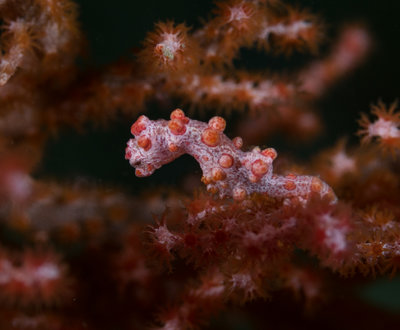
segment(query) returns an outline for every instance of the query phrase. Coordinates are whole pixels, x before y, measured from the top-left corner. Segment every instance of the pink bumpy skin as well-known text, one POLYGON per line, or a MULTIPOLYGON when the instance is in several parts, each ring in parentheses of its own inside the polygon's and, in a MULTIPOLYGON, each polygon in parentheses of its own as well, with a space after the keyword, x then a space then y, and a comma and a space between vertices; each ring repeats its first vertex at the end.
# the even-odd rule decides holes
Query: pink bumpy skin
POLYGON ((333 202, 337 201, 336 196, 330 187, 317 177, 309 176, 299 176, 292 174, 281 176, 273 174, 273 168, 272 164, 277 155, 276 151, 272 148, 262 150, 257 147, 248 152, 241 151, 242 139, 238 137, 231 140, 223 133, 226 124, 224 119, 220 117, 213 117, 206 123, 189 119, 182 110, 176 109, 171 114, 169 121, 163 120, 152 121, 145 116, 140 116, 131 128, 131 132, 136 138, 128 140, 125 157, 136 170, 135 174, 139 177, 149 176, 157 169, 186 153, 192 155, 199 163, 203 172, 202 182, 207 185, 207 190, 213 193, 218 193, 220 198, 231 197, 237 200, 242 200, 252 193, 263 193, 275 198, 305 201, 313 194, 328 198, 333 202))

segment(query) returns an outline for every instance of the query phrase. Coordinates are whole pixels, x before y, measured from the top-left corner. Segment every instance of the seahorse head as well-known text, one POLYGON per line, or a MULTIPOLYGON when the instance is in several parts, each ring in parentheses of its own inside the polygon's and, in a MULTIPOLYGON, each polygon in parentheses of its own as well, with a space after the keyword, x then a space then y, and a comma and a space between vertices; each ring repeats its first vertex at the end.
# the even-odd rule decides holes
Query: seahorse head
POLYGON ((136 176, 141 177, 150 176, 156 169, 178 157, 183 153, 179 149, 179 148, 168 142, 166 130, 170 131, 171 121, 160 120, 154 121, 143 115, 141 115, 131 127, 131 133, 136 137, 128 141, 125 151, 125 159, 129 160, 130 165, 134 167, 136 176))

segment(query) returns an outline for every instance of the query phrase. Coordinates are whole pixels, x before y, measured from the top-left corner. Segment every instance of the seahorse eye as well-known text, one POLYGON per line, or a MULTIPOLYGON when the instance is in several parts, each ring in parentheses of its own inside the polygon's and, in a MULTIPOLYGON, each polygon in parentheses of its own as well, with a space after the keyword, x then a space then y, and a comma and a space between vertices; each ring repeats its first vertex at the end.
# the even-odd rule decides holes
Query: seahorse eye
POLYGON ((139 160, 138 160, 134 162, 131 162, 131 166, 136 167, 140 166, 141 165, 141 161, 139 160))

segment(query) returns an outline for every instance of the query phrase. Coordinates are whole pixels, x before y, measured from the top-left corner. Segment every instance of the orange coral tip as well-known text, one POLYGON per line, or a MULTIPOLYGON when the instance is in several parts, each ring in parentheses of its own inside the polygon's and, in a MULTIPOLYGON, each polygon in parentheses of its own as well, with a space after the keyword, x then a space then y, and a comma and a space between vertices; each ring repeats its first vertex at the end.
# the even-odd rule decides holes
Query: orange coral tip
POLYGON ((251 166, 251 170, 254 175, 258 177, 261 176, 262 176, 268 172, 269 167, 267 163, 260 159, 254 161, 251 166))
POLYGON ((208 125, 209 127, 218 131, 223 132, 226 126, 226 122, 222 117, 216 116, 209 120, 208 125))
POLYGON ((233 161, 234 161, 232 156, 228 154, 222 154, 219 160, 219 165, 224 168, 229 168, 233 165, 233 161))
POLYGON ((182 120, 174 118, 169 121, 168 126, 172 134, 177 135, 182 135, 186 132, 186 128, 185 124, 182 120))
POLYGON ((131 131, 132 135, 136 135, 135 136, 139 135, 142 131, 146 129, 146 123, 147 117, 143 115, 137 119, 137 120, 131 127, 131 131))
POLYGON ((241 137, 236 137, 232 140, 236 148, 239 149, 243 146, 243 141, 241 137))
POLYGON ((220 144, 220 133, 219 131, 212 128, 208 128, 203 131, 201 139, 203 143, 210 147, 214 147, 220 144))
POLYGON ((183 123, 187 124, 189 122, 189 118, 186 117, 184 112, 180 109, 178 108, 171 112, 170 119, 180 119, 183 123))
POLYGON ((277 156, 277 151, 276 153, 275 149, 271 148, 268 148, 264 149, 261 153, 265 156, 270 157, 273 161, 277 156))
POLYGON ((151 141, 148 137, 144 136, 142 136, 138 139, 138 143, 137 141, 139 147, 142 148, 147 151, 148 150, 151 148, 151 141))

